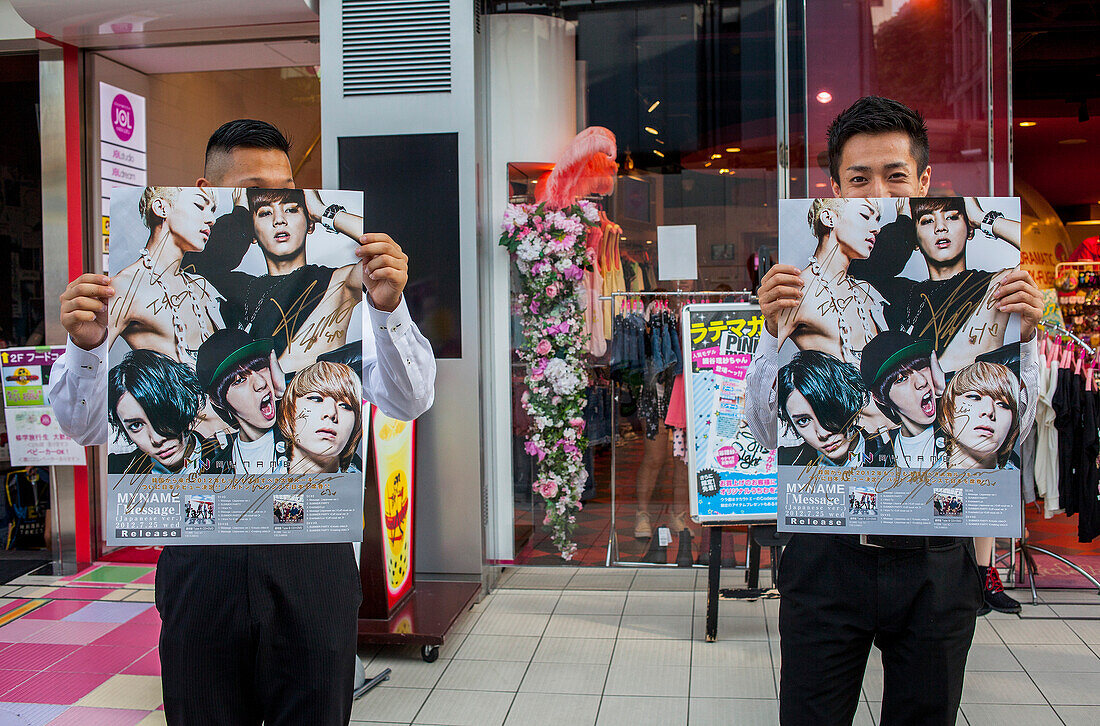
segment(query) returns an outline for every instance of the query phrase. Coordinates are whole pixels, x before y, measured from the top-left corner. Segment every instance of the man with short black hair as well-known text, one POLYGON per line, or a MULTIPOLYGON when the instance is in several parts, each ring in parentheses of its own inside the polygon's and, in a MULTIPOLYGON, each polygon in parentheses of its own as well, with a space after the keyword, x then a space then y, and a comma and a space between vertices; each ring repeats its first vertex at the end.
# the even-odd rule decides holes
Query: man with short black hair
MULTIPOLYGON (((238 725, 343 724, 349 722, 361 589, 351 544, 165 546, 157 566, 156 600, 162 619, 160 646, 165 713, 168 724, 238 725)), ((363 360, 363 395, 392 417, 409 421, 428 409, 434 397, 435 362, 430 345, 414 325, 402 294, 408 279, 408 258, 388 235, 369 232, 358 237, 366 297, 364 315, 375 338, 363 360)), ((61 296, 61 321, 69 334, 65 353, 55 364, 51 397, 61 428, 84 446, 106 443, 107 301, 116 294, 109 277, 86 273, 72 281, 61 296)), ((213 134, 207 148, 205 176, 196 182, 199 187, 293 188, 294 184, 286 138, 271 125, 261 121, 241 120, 228 122, 213 134)))
MULTIPOLYGON (((783 726, 851 723, 858 703, 861 683, 872 644, 883 653, 884 687, 881 722, 892 724, 954 724, 960 703, 966 660, 983 594, 969 538, 869 537, 865 543, 854 535, 794 534, 784 552, 779 571, 781 652, 780 719, 783 726)), ((835 197, 924 197, 931 177, 926 126, 918 113, 891 99, 864 97, 840 114, 829 129, 830 176, 835 197)), ((783 313, 802 304, 804 282, 794 265, 774 265, 762 279, 758 297, 766 323, 748 374, 746 420, 756 440, 772 449, 777 443, 778 324, 783 313)), ((1005 275, 993 296, 998 311, 1021 314, 1022 370, 1032 416, 1038 380, 1035 328, 1042 314, 1041 296, 1027 272, 1017 269, 1005 275)), ((870 258, 852 263, 848 272, 876 284, 899 275, 914 248, 915 232, 907 235, 897 223, 883 226, 870 258)))

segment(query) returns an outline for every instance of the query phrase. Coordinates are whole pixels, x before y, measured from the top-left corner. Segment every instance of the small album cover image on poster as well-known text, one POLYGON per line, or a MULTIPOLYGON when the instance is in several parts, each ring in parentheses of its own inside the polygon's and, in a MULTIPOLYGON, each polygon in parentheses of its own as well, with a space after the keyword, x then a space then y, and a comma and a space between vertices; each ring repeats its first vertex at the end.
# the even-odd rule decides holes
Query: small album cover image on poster
POLYGON ((876 492, 874 488, 868 487, 856 487, 849 490, 848 507, 848 514, 851 516, 868 515, 873 515, 877 513, 876 502, 876 492))
POLYGON ((963 505, 963 490, 960 488, 935 488, 933 495, 933 509, 935 517, 960 517, 964 514, 963 505))
POLYGON ((1003 470, 1019 468, 1015 448, 1020 427, 1020 354, 1018 317, 996 309, 997 286, 1020 264, 1019 199, 946 197, 940 198, 783 200, 780 223, 780 262, 797 266, 804 284, 801 304, 782 313, 779 320, 780 367, 778 382, 781 466, 893 467, 915 469, 1003 470))
POLYGON ((274 495, 273 500, 274 524, 299 524, 305 521, 305 509, 302 495, 274 495))
POLYGON ((215 524, 215 495, 188 495, 185 500, 185 524, 190 525, 211 525, 215 524))

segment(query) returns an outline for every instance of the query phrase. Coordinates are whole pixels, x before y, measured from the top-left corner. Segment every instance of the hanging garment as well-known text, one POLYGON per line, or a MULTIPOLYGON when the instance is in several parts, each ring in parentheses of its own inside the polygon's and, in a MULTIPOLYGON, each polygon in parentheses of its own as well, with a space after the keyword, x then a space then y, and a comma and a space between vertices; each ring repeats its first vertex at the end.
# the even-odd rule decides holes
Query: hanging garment
POLYGON ((599 298, 602 293, 603 283, 603 276, 595 264, 593 268, 584 272, 583 283, 585 305, 584 320, 584 339, 588 352, 597 357, 601 357, 607 353, 607 339, 604 334, 604 307, 599 298))
POLYGON ((1039 393, 1037 405, 1035 428, 1037 435, 1035 455, 1035 483, 1037 492, 1044 500, 1044 517, 1049 518, 1061 509, 1058 494, 1058 431, 1054 424, 1055 415, 1053 400, 1056 392, 1058 366, 1057 361, 1049 362, 1045 359, 1039 369, 1039 393))
MULTIPOLYGON (((1078 519, 1078 534, 1079 542, 1086 543, 1091 542, 1100 535, 1100 478, 1098 474, 1096 451, 1091 460, 1092 470, 1088 478, 1083 482, 1078 519)), ((1100 429, 1100 391, 1092 390, 1085 394, 1092 402, 1093 420, 1086 423, 1094 434, 1100 429)))

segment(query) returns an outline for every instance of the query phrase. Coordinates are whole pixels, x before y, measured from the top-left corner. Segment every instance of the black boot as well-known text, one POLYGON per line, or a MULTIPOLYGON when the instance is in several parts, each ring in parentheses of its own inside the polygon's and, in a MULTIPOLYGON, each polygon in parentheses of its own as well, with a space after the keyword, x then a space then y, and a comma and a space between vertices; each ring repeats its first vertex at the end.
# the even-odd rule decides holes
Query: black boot
POLYGON ((984 598, 983 607, 979 609, 979 615, 986 614, 990 609, 1009 614, 1015 614, 1021 611, 1021 604, 1006 593, 996 567, 979 567, 984 585, 984 598))
POLYGON ((679 537, 678 552, 676 558, 676 564, 680 567, 690 567, 693 565, 692 542, 693 538, 689 529, 685 528, 679 532, 679 537))
POLYGON ((657 528, 650 539, 649 546, 641 561, 648 563, 657 564, 667 564, 667 547, 659 544, 660 540, 660 528, 657 528))

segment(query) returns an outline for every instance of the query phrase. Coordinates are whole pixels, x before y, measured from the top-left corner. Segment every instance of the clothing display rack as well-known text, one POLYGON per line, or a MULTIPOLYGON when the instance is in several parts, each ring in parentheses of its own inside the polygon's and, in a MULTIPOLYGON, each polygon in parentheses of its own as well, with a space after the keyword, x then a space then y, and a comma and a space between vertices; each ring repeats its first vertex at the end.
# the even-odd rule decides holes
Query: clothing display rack
MULTIPOLYGON (((1037 587, 1035 581, 1037 566, 1031 553, 1036 552, 1046 555, 1066 565, 1078 573, 1092 584, 1100 596, 1100 582, 1090 573, 1066 557, 1055 553, 1045 548, 1028 542, 1026 523, 1026 513, 1022 512, 1022 531, 1023 535, 1019 540, 1020 559, 1022 563, 1021 570, 1026 569, 1033 605, 1038 605, 1037 587)), ((1045 322, 1040 322, 1039 327, 1043 328, 1044 332, 1053 331, 1062 336, 1068 337, 1081 347, 1090 355, 1095 356, 1097 352, 1073 332, 1057 324, 1045 322)), ((1017 567, 1016 548, 1016 540, 1012 539, 1011 551, 1001 558, 1010 556, 1010 569, 1014 571, 1017 567)))
MULTIPOLYGON (((611 511, 609 539, 605 561, 605 566, 662 567, 677 567, 676 563, 662 563, 664 564, 620 560, 616 528, 617 488, 617 471, 615 439, 618 435, 617 416, 617 405, 619 398, 618 383, 612 380, 611 428, 612 434, 611 459, 611 511)), ((668 297, 685 298, 720 298, 724 301, 737 302, 751 302, 753 298, 753 291, 679 291, 659 292, 641 291, 637 292, 617 291, 607 296, 598 297, 600 301, 612 301, 613 312, 618 299, 640 298, 664 298, 668 297)), ((659 536, 655 530, 652 536, 659 536)))

